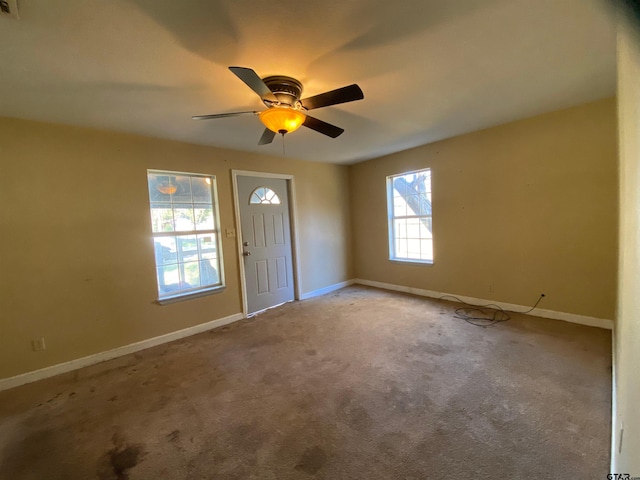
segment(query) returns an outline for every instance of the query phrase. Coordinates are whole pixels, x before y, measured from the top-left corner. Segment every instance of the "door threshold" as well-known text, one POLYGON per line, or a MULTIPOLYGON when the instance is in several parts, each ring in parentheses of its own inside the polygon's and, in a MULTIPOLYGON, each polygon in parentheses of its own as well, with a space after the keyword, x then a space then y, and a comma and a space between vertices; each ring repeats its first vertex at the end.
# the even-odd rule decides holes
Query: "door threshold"
POLYGON ((286 304, 286 303, 290 303, 294 301, 295 300, 290 300, 278 304, 273 306, 268 307, 257 311, 246 315, 246 318, 250 318, 256 316, 265 312, 269 310, 274 309, 286 304))

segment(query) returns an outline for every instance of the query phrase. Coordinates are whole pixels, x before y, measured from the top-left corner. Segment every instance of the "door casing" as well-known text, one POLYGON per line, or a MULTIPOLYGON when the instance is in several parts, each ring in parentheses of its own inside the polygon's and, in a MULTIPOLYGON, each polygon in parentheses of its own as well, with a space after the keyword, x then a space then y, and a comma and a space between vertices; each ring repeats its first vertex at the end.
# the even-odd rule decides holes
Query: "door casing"
POLYGON ((238 176, 242 176, 272 178, 284 179, 287 183, 289 199, 289 213, 290 223, 294 288, 294 299, 299 301, 301 297, 299 277, 300 278, 298 247, 298 240, 296 206, 295 184, 293 175, 241 170, 232 170, 232 183, 234 203, 237 245, 237 249, 238 267, 240 271, 242 300, 242 314, 246 319, 248 309, 247 304, 246 283, 246 279, 244 267, 241 224, 240 209, 237 180, 238 176))

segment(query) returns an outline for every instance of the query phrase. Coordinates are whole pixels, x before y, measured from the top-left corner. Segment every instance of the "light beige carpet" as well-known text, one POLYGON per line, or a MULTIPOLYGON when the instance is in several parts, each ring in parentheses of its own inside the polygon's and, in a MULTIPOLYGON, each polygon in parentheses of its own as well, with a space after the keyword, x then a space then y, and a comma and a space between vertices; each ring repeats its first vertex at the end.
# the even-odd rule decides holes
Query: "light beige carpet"
POLYGON ((350 287, 321 298, 292 303, 234 325, 47 380, 0 393, 0 478, 9 480, 236 479, 512 479, 605 478, 609 461, 610 417, 610 331, 521 315, 489 328, 478 328, 452 316, 457 305, 363 287, 350 287))

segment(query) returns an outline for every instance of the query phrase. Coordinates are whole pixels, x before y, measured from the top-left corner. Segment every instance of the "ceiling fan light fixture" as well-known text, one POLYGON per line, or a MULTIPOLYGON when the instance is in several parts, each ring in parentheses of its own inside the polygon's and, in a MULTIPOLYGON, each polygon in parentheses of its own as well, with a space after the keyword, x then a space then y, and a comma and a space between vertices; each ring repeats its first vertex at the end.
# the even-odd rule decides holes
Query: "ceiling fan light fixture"
POLYGON ((306 118, 306 116, 302 111, 289 107, 272 107, 260 113, 259 117, 262 123, 270 130, 276 133, 290 133, 296 130, 302 125, 306 118))
POLYGON ((169 182, 163 182, 159 184, 156 186, 157 190, 163 194, 170 195, 174 194, 177 190, 177 186, 172 184, 171 181, 167 181, 169 182))

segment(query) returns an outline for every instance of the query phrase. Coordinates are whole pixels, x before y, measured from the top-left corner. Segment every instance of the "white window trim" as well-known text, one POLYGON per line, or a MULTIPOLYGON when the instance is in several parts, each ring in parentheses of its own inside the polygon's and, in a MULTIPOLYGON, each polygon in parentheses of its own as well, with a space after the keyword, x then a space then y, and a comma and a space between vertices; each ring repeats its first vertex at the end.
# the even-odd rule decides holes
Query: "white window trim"
MULTIPOLYGON (((149 174, 166 174, 183 175, 207 177, 211 179, 212 201, 212 208, 214 215, 214 230, 216 234, 216 251, 218 259, 219 269, 218 275, 220 280, 220 284, 195 290, 160 297, 160 293, 158 284, 157 271, 154 279, 156 287, 157 297, 156 302, 161 305, 169 304, 181 301, 188 300, 221 292, 226 288, 226 284, 222 243, 222 237, 217 184, 217 179, 215 175, 211 174, 189 172, 168 170, 148 169, 145 177, 148 190, 149 174)), ((165 232, 153 232, 153 228, 151 228, 151 236, 152 240, 155 238, 156 234, 165 232)), ((155 259, 155 250, 154 253, 154 272, 158 266, 155 259)), ((169 232, 174 235, 187 233, 189 232, 169 232)), ((149 197, 149 212, 151 215, 151 200, 149 197)))
MULTIPOLYGON (((429 171, 432 179, 432 173, 431 168, 423 168, 394 174, 386 176, 387 213, 388 219, 387 224, 389 261, 394 263, 405 264, 434 265, 434 259, 428 260, 399 258, 395 257, 395 243, 394 228, 393 224, 394 218, 404 218, 402 217, 394 217, 393 214, 394 209, 393 198, 393 186, 392 182, 394 177, 412 174, 425 171, 429 171)), ((409 216, 405 218, 421 218, 416 216, 409 216)), ((433 257, 435 258, 435 246, 433 257)), ((433 212, 431 218, 433 223, 433 212)), ((431 242, 435 243, 434 238, 431 242)))

